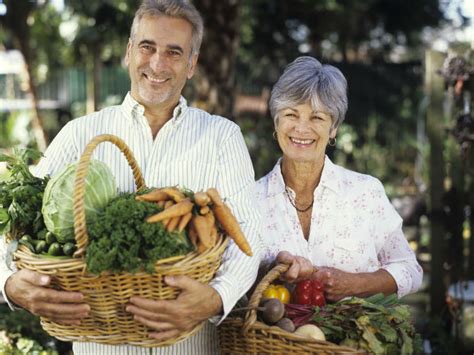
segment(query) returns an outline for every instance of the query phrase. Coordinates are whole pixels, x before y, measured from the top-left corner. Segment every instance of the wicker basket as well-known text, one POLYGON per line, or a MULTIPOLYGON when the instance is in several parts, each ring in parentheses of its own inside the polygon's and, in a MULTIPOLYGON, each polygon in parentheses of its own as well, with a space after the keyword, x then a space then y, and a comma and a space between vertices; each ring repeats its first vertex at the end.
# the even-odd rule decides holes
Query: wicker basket
POLYGON ((108 344, 129 344, 146 347, 168 346, 180 341, 195 333, 202 327, 203 323, 191 330, 180 334, 174 338, 164 341, 148 338, 148 328, 134 320, 131 314, 124 310, 131 296, 138 296, 154 299, 168 300, 177 298, 179 291, 164 284, 164 275, 185 275, 203 283, 209 283, 220 265, 223 253, 227 244, 227 238, 221 234, 215 246, 201 254, 193 252, 183 256, 173 257, 157 261, 154 274, 140 273, 132 274, 126 273, 93 275, 87 272, 84 255, 88 242, 84 205, 85 179, 93 150, 102 142, 111 142, 121 150, 133 171, 135 182, 138 190, 144 188, 145 184, 140 170, 129 148, 120 138, 112 135, 101 135, 94 138, 87 146, 82 155, 77 168, 74 195, 74 222, 76 244, 78 248, 73 258, 61 259, 47 259, 36 256, 23 246, 15 253, 16 266, 20 269, 28 269, 53 276, 53 287, 62 290, 83 292, 86 302, 91 308, 89 317, 83 320, 79 326, 62 325, 41 317, 41 325, 51 335, 63 341, 87 341, 108 344))
POLYGON ((283 264, 279 264, 272 269, 261 281, 256 288, 250 300, 249 305, 250 309, 246 314, 245 319, 228 317, 218 328, 219 340, 221 350, 223 354, 336 354, 366 354, 366 352, 348 347, 337 345, 326 341, 310 340, 307 338, 287 332, 278 327, 267 325, 257 320, 257 312, 255 309, 260 303, 263 293, 272 282, 288 269, 288 265, 283 264))

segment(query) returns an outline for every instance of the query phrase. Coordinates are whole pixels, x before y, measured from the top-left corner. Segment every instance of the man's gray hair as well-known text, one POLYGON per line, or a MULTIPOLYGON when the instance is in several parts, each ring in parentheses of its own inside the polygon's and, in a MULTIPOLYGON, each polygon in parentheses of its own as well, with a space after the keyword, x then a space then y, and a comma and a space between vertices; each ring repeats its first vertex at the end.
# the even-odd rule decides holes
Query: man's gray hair
POLYGON ((192 42, 191 55, 200 53, 199 52, 203 36, 203 20, 200 14, 194 6, 186 0, 144 0, 135 14, 132 25, 130 35, 130 39, 133 41, 137 30, 138 24, 143 17, 148 16, 166 16, 178 18, 188 21, 192 26, 192 42))
POLYGON ((347 90, 347 81, 341 71, 335 67, 330 65, 322 65, 317 59, 307 56, 298 57, 298 58, 288 65, 281 76, 273 87, 269 103, 270 110, 275 126, 277 125, 278 113, 282 109, 310 102, 312 109, 326 112, 330 114, 332 119, 332 129, 338 128, 343 121, 348 107, 347 90))

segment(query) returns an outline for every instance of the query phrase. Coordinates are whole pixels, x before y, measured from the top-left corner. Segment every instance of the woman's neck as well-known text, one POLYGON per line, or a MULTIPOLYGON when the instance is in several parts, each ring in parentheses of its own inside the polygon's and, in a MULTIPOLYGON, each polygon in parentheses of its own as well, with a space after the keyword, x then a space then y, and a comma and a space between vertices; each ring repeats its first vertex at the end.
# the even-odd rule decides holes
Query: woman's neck
POLYGON ((303 162, 298 162, 288 159, 284 155, 281 165, 281 170, 285 185, 291 188, 298 196, 302 193, 310 192, 312 193, 319 184, 324 164, 324 156, 321 161, 303 162))

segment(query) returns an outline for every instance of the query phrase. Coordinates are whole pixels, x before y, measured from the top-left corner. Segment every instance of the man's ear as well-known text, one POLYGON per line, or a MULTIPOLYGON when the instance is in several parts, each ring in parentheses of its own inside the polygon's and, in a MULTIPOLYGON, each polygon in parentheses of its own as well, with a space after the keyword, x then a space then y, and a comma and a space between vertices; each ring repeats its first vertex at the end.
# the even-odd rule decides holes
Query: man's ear
POLYGON ((193 54, 191 60, 190 66, 188 71, 187 78, 188 80, 192 78, 195 72, 196 67, 198 59, 198 54, 193 54))
POLYGON ((127 66, 130 64, 130 53, 132 45, 132 42, 130 38, 127 45, 127 47, 125 55, 124 61, 127 66))

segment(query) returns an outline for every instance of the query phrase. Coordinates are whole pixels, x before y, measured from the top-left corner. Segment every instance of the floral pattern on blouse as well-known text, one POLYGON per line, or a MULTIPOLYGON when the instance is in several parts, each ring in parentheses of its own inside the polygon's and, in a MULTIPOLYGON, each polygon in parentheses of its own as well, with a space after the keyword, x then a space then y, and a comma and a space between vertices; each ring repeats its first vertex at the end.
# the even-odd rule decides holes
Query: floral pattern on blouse
POLYGON ((383 186, 379 180, 371 176, 354 172, 336 165, 326 156, 320 182, 314 192, 314 200, 309 237, 305 239, 296 211, 285 194, 285 186, 280 167, 281 158, 271 172, 257 182, 257 198, 262 215, 264 252, 261 265, 264 271, 268 269, 280 250, 285 250, 308 259, 316 266, 334 267, 347 272, 373 272, 382 268, 389 272, 396 281, 399 297, 415 291, 421 286, 423 272, 402 231, 402 220, 386 196, 383 186))

